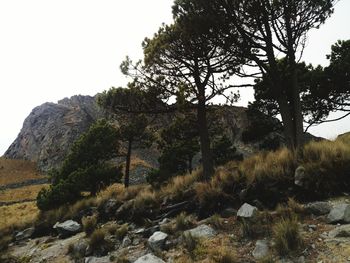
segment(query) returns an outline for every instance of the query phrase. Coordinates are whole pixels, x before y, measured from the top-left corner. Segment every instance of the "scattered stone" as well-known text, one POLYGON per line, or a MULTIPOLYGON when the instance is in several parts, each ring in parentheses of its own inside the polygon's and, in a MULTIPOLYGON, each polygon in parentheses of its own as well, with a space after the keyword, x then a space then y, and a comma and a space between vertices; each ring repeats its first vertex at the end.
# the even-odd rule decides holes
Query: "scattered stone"
POLYGON ((221 217, 226 218, 228 218, 236 215, 237 214, 237 210, 231 207, 229 207, 225 209, 220 213, 221 217))
POLYGON ((315 203, 310 203, 306 205, 305 206, 305 210, 310 213, 318 216, 327 214, 331 211, 332 207, 330 203, 326 202, 313 202, 315 203))
POLYGON ((346 225, 345 225, 337 227, 329 232, 328 235, 328 237, 332 238, 341 237, 350 237, 350 224, 346 225))
POLYGON ((239 209, 236 216, 246 218, 251 218, 255 217, 258 211, 257 207, 255 207, 247 203, 244 203, 239 209))
POLYGON ((134 263, 164 263, 166 262, 161 259, 157 257, 152 254, 148 253, 150 254, 148 254, 137 259, 134 263))
POLYGON ((141 240, 139 238, 135 237, 134 239, 133 237, 132 244, 134 246, 136 246, 140 244, 141 242, 141 240))
POLYGON ((30 238, 33 234, 35 230, 35 229, 31 227, 19 232, 15 235, 15 240, 18 241, 19 241, 30 238))
POLYGON ((138 235, 142 235, 145 231, 145 228, 140 228, 135 230, 134 229, 133 233, 138 235))
POLYGON ((71 220, 68 220, 62 223, 57 222, 53 227, 55 229, 56 229, 61 237, 67 237, 75 234, 81 231, 81 225, 75 221, 71 220))
POLYGON ((268 255, 269 251, 268 242, 265 240, 257 240, 255 247, 252 253, 253 257, 256 259, 260 259, 268 255))
POLYGON ((156 250, 160 250, 164 248, 165 243, 168 237, 168 234, 164 233, 160 231, 156 231, 148 240, 148 244, 150 248, 156 251, 156 250))
POLYGON ((163 220, 159 222, 159 225, 163 225, 169 223, 171 220, 167 218, 164 218, 163 220))
POLYGON ((214 229, 207 225, 203 224, 203 225, 198 226, 195 228, 188 230, 184 232, 185 235, 189 233, 192 237, 199 238, 209 238, 214 237, 217 233, 214 229))
POLYGON ((350 205, 348 204, 343 203, 341 204, 335 205, 330 212, 327 217, 328 222, 331 223, 350 223, 350 205))
POLYGON ((124 248, 130 246, 132 244, 132 240, 129 238, 131 237, 125 236, 122 242, 122 243, 121 247, 124 248))

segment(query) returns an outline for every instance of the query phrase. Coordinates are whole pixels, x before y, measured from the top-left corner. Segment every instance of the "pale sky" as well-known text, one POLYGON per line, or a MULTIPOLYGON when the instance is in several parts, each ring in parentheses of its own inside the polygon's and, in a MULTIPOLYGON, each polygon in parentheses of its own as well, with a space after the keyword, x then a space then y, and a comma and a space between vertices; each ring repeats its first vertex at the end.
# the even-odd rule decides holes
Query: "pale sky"
MULTIPOLYGON (((1 125, 0 134, 0 156, 4 153, 20 131, 24 120, 33 108, 46 102, 55 102, 63 98, 78 94, 85 95, 94 95, 113 86, 124 86, 128 80, 120 73, 119 66, 127 54, 135 59, 142 58, 141 42, 146 36, 151 37, 163 22, 170 23, 172 18, 171 11, 172 0, 129 0, 125 1, 115 0, 0 0, 0 121, 1 125)), ((336 7, 334 15, 318 30, 311 32, 303 60, 309 63, 327 65, 325 55, 330 53, 330 46, 338 39, 350 39, 350 15, 350 0, 340 0, 336 7)), ((322 125, 310 131, 315 134, 329 138, 333 138, 338 134, 350 130, 350 117, 341 122, 322 125)), ((245 105, 252 97, 251 92, 241 92, 242 99, 239 105, 245 105)))

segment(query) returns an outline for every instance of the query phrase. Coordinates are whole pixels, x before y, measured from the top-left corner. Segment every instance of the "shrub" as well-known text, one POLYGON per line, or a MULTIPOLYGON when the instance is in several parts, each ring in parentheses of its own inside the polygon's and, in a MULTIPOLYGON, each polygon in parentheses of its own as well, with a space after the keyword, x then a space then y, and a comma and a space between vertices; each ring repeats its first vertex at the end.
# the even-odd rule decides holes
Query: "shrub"
POLYGON ((208 223, 212 225, 214 228, 218 229, 222 229, 223 227, 222 219, 219 214, 215 214, 208 219, 208 223))
POLYGON ((94 216, 90 216, 82 218, 82 223, 84 231, 85 232, 87 236, 89 236, 93 233, 96 228, 97 224, 97 217, 95 214, 94 216))
POLYGON ((198 239, 192 236, 190 232, 189 232, 182 235, 183 243, 184 246, 190 254, 191 255, 193 255, 194 250, 195 250, 198 243, 198 239))
POLYGON ((301 235, 299 230, 299 226, 298 222, 296 218, 289 218, 285 219, 283 218, 273 226, 273 235, 275 243, 275 248, 277 252, 281 255, 287 255, 299 249, 303 242, 302 241, 301 235))
POLYGON ((235 253, 232 248, 230 249, 229 249, 226 247, 219 247, 213 254, 212 256, 211 256, 214 262, 219 263, 237 263, 240 261, 238 261, 235 253))
POLYGON ((335 141, 328 141, 312 142, 306 145, 305 146, 302 152, 301 160, 301 164, 305 169, 305 173, 307 176, 305 184, 307 185, 306 191, 320 198, 338 194, 348 190, 348 186, 350 185, 350 177, 348 172, 350 169, 350 143, 349 143, 341 137, 335 141))
POLYGON ((193 225, 193 223, 190 216, 189 216, 185 214, 187 213, 183 212, 176 217, 175 222, 175 231, 182 231, 191 228, 193 225))
POLYGON ((120 226, 117 230, 115 234, 118 239, 121 240, 125 237, 128 232, 128 224, 124 224, 120 226))
POLYGON ((118 224, 114 223, 110 225, 107 227, 107 229, 108 233, 112 235, 116 235, 118 228, 119 228, 118 224))
POLYGON ((98 250, 104 246, 106 242, 105 239, 105 232, 101 229, 97 229, 90 235, 89 244, 89 245, 92 251, 94 251, 98 250))

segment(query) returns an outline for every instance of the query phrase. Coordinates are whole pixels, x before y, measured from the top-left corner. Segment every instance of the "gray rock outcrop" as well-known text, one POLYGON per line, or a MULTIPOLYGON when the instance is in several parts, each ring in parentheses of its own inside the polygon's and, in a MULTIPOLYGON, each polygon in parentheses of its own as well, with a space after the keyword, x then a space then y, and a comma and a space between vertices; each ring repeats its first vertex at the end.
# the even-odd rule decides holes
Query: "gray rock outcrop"
POLYGON ((160 231, 156 231, 148 240, 148 244, 151 249, 157 251, 163 249, 166 241, 168 237, 168 234, 164 233, 160 231))
POLYGON ((75 221, 71 220, 68 220, 59 224, 58 222, 52 227, 57 230, 59 234, 63 237, 67 237, 75 234, 81 231, 81 225, 75 221))
POLYGON ((345 203, 341 203, 334 206, 330 212, 327 217, 328 222, 331 223, 350 223, 350 205, 345 203))
POLYGON ((189 234, 193 237, 198 238, 209 238, 214 237, 217 233, 214 229, 207 225, 203 224, 204 225, 200 225, 195 228, 188 230, 184 232, 184 235, 189 234))
POLYGON ((260 259, 266 257, 268 255, 269 251, 268 241, 266 240, 257 240, 255 247, 252 253, 253 257, 257 259, 260 259))
POLYGON ((331 211, 332 207, 330 203, 328 202, 315 202, 307 204, 305 206, 306 211, 312 214, 317 215, 325 215, 329 213, 331 211))
POLYGON ((68 152, 72 144, 81 134, 87 130, 92 123, 103 116, 102 112, 97 105, 94 97, 86 96, 74 96, 69 99, 66 98, 55 103, 45 103, 33 109, 29 115, 25 120, 22 128, 18 136, 5 153, 4 157, 15 159, 23 159, 37 162, 38 167, 44 171, 58 166, 63 161, 64 157, 68 152))
POLYGON ((253 218, 257 215, 258 211, 258 208, 247 203, 244 203, 239 209, 237 213, 237 217, 247 218, 253 218))

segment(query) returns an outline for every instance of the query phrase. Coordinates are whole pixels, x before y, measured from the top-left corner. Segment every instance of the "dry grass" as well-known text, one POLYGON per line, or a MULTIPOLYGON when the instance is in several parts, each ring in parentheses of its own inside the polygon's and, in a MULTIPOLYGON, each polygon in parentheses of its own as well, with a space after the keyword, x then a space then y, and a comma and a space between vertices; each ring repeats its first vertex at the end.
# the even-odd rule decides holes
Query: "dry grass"
POLYGON ((313 187, 316 193, 321 195, 330 194, 336 194, 343 191, 347 191, 350 184, 350 178, 349 174, 350 166, 350 134, 339 138, 335 141, 330 141, 312 142, 305 146, 302 153, 301 165, 305 168, 305 172, 308 178, 306 183, 313 187))
POLYGON ((15 160, 3 158, 0 158, 0 185, 4 185, 21 182, 32 179, 38 179, 43 178, 43 175, 38 171, 35 163, 29 161, 21 160, 15 160))
POLYGON ((277 151, 269 152, 263 152, 246 159, 239 164, 239 169, 246 179, 248 185, 267 180, 271 179, 276 180, 286 180, 290 175, 294 175, 296 164, 294 156, 290 150, 284 148, 277 151))
POLYGON ((181 200, 189 189, 193 186, 194 183, 198 181, 201 176, 203 170, 199 169, 194 171, 190 174, 175 177, 171 179, 169 183, 163 187, 162 187, 158 193, 159 198, 169 198, 175 200, 181 200))
POLYGON ((285 219, 283 218, 273 226, 273 235, 275 243, 275 248, 278 254, 283 255, 287 255, 292 253, 298 250, 301 246, 303 242, 299 228, 298 220, 294 217, 295 218, 289 218, 285 219))
POLYGON ((36 199, 38 193, 42 188, 47 187, 48 187, 47 183, 42 185, 36 185, 26 186, 21 188, 11 189, 0 191, 0 202, 9 202, 25 200, 32 200, 36 199))
POLYGON ((39 213, 39 211, 36 206, 35 202, 27 202, 23 203, 6 206, 0 206, 0 233, 9 231, 12 229, 18 229, 24 227, 29 224, 31 224, 35 220, 39 213))

